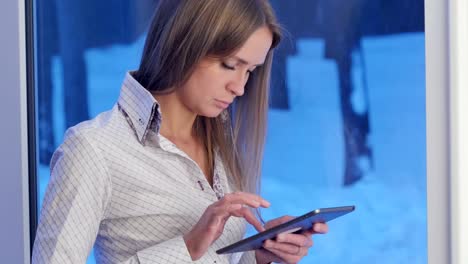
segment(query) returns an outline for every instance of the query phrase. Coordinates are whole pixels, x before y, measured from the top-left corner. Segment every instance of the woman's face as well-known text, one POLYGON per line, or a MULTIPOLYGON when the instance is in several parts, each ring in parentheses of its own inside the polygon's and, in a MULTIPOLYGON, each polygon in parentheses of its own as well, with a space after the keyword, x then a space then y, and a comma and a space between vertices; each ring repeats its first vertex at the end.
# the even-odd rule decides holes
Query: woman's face
POLYGON ((192 112, 198 115, 210 117, 216 117, 233 102, 234 98, 243 95, 245 86, 251 72, 264 63, 268 52, 272 44, 272 33, 266 26, 260 28, 253 33, 242 47, 234 54, 226 58, 220 59, 207 58, 201 61, 196 67, 193 73, 185 84, 175 91, 184 106, 192 112))

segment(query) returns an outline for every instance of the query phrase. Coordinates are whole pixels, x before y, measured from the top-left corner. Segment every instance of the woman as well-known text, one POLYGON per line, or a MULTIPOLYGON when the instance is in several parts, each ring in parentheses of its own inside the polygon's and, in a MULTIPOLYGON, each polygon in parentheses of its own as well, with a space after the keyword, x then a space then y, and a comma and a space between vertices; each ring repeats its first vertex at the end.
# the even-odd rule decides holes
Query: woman
POLYGON ((257 194, 266 125, 268 102, 268 82, 273 50, 280 40, 280 32, 269 3, 265 0, 161 0, 148 34, 140 66, 137 71, 128 73, 124 81, 118 101, 113 109, 68 130, 64 142, 54 154, 51 163, 51 179, 45 196, 33 253, 33 263, 84 263, 94 244, 97 263, 241 263, 298 262, 312 245, 311 235, 315 232, 327 233, 326 224, 318 224, 304 234, 282 234, 275 240, 266 241, 263 249, 242 254, 218 255, 214 251, 241 239, 245 235, 246 221, 260 231, 290 220, 288 216, 279 218, 262 225, 251 210, 269 206, 268 202, 257 194))

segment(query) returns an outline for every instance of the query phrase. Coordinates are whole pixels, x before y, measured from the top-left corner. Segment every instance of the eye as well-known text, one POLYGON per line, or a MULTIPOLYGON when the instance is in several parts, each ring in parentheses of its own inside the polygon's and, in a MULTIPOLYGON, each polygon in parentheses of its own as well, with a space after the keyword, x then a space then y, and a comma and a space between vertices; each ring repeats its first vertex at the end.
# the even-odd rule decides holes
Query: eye
POLYGON ((231 66, 224 62, 221 63, 221 64, 223 68, 230 70, 235 70, 235 67, 233 66, 231 66))

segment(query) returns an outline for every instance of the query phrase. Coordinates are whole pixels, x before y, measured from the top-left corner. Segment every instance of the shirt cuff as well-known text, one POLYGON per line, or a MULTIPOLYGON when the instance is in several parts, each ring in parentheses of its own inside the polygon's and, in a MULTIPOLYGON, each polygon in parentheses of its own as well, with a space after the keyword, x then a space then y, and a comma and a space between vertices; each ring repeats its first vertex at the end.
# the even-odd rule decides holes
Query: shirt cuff
POLYGON ((154 246, 148 248, 137 253, 138 259, 141 264, 164 263, 192 263, 191 257, 186 246, 182 236, 178 236, 171 239, 160 243, 154 246))
POLYGON ((137 254, 140 264, 172 263, 223 263, 220 256, 218 255, 210 248, 199 260, 195 261, 192 260, 189 252, 184 241, 183 236, 178 236, 168 240, 160 243, 156 245, 146 249, 138 252, 137 254))
POLYGON ((239 264, 246 264, 257 263, 256 260, 255 251, 247 251, 243 253, 241 258, 239 262, 239 264))

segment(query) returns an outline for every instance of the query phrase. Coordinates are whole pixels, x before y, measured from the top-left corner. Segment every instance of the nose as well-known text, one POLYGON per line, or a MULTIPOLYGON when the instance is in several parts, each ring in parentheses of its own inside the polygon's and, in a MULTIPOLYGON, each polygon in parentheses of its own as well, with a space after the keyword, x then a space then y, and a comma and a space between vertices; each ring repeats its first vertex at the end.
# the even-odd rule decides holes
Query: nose
POLYGON ((246 82, 247 82, 248 76, 244 75, 240 76, 238 76, 238 77, 232 80, 228 83, 227 88, 230 92, 236 96, 241 96, 244 94, 246 82))

